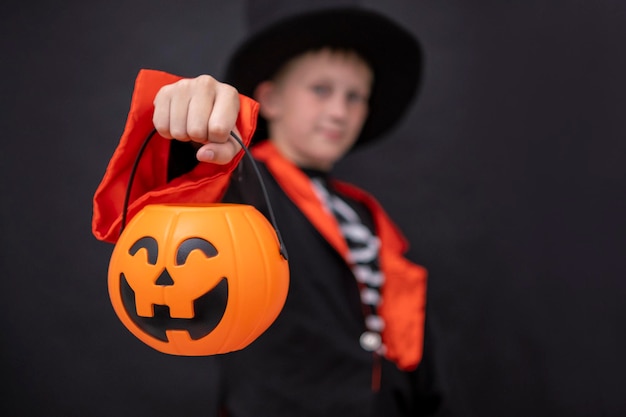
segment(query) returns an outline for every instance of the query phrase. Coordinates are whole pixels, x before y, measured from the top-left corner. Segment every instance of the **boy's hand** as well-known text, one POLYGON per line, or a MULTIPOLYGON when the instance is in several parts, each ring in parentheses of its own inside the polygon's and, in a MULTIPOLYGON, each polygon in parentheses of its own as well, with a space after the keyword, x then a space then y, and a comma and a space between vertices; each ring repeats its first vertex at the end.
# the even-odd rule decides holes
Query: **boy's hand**
POLYGON ((231 130, 238 134, 235 125, 239 110, 239 98, 237 90, 232 86, 220 82, 208 75, 202 75, 192 79, 183 79, 175 83, 162 87, 154 99, 154 106, 153 123, 159 134, 165 138, 183 141, 193 141, 197 148, 197 159, 204 162, 210 162, 224 164, 232 160, 241 148, 239 144, 229 136, 231 130))

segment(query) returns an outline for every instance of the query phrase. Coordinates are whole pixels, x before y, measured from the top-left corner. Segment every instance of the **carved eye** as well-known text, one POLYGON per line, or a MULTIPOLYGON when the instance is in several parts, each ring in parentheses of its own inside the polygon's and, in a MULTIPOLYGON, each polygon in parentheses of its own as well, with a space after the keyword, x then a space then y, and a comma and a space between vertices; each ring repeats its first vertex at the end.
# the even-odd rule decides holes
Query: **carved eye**
POLYGON ((148 263, 155 266, 158 258, 158 243, 154 238, 150 237, 143 237, 138 240, 129 250, 129 255, 130 253, 133 257, 139 249, 146 249, 148 256, 148 263))
POLYGON ((190 253, 195 250, 200 250, 208 258, 216 256, 218 252, 214 245, 204 239, 200 238, 189 238, 182 242, 177 251, 176 256, 176 265, 181 265, 185 263, 190 253))

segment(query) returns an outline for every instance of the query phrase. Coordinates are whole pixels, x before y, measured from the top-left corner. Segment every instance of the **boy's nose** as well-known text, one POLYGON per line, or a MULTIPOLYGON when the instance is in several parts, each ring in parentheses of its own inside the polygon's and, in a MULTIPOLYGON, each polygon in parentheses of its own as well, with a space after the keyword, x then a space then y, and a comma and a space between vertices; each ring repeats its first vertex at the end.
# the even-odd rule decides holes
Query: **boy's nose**
POLYGON ((333 96, 329 102, 329 110, 332 115, 339 118, 347 116, 349 105, 348 107, 348 102, 347 98, 338 94, 333 96))

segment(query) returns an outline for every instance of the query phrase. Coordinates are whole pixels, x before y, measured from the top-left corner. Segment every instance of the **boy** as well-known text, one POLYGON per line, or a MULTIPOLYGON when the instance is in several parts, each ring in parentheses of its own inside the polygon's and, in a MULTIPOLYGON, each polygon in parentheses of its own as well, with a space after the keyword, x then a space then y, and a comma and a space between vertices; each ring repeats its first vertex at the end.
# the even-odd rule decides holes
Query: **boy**
POLYGON ((228 416, 418 416, 416 369, 422 356, 426 278, 426 271, 403 257, 406 241, 374 199, 364 191, 331 178, 332 167, 351 149, 378 138, 399 120, 417 89, 421 64, 420 47, 409 33, 377 13, 357 8, 341 8, 298 15, 280 21, 249 38, 235 53, 227 69, 227 85, 207 75, 185 80, 162 72, 142 71, 138 77, 126 129, 94 198, 93 232, 100 239, 114 242, 119 232, 123 195, 137 150, 154 125, 160 135, 151 141, 138 168, 128 213, 131 217, 147 204, 166 202, 234 202, 251 204, 267 215, 259 184, 239 145, 228 137, 233 130, 249 145, 263 176, 289 256, 290 288, 285 306, 275 323, 246 349, 216 357, 214 372, 221 378, 219 411, 228 416))

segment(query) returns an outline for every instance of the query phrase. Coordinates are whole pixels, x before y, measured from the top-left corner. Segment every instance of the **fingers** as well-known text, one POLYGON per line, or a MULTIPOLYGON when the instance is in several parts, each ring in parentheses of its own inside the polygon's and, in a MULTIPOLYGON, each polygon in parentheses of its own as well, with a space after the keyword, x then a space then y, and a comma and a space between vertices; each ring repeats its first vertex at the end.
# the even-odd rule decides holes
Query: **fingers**
POLYGON ((222 83, 207 75, 202 75, 192 79, 184 79, 162 88, 157 94, 154 101, 153 123, 160 135, 166 138, 203 143, 212 142, 225 144, 229 143, 229 132, 234 129, 239 110, 239 99, 237 90, 232 86, 222 83))
MULTIPOLYGON (((189 97, 188 103, 177 103, 180 115, 177 114, 179 126, 178 125, 179 134, 197 142, 204 143, 208 142, 209 138, 209 121, 213 116, 219 83, 213 78, 205 75, 189 81, 185 87, 189 89, 182 95, 185 99, 189 97)), ((171 112, 176 109, 172 108, 171 112)))
POLYGON ((170 132, 170 104, 173 85, 169 85, 161 88, 155 97, 154 101, 153 124, 159 135, 165 138, 172 139, 172 136, 170 132))
POLYGON ((239 112, 239 108, 240 104, 238 92, 235 88, 227 84, 219 83, 216 89, 212 110, 208 123, 208 140, 212 142, 225 143, 229 143, 234 142, 230 136, 230 132, 234 130, 239 112))

